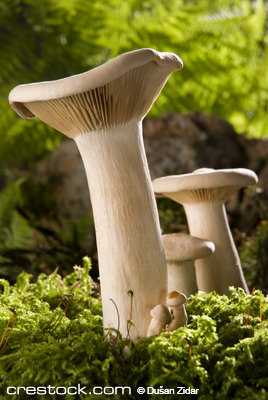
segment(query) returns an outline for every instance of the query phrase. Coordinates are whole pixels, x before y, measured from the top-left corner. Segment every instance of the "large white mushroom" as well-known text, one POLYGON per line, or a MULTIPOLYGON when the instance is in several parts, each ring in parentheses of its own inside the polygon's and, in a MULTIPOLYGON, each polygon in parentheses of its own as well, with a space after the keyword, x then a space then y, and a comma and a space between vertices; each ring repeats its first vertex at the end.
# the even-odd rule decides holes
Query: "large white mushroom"
POLYGON ((195 267, 195 260, 209 256, 216 250, 213 242, 194 237, 190 235, 182 233, 170 233, 162 236, 167 263, 168 279, 168 292, 179 291, 183 293, 188 297, 194 294, 198 291, 196 280, 195 267))
POLYGON ((133 340, 146 336, 151 319, 150 310, 158 304, 164 303, 167 291, 167 274, 158 216, 142 139, 142 120, 158 96, 170 74, 176 69, 182 68, 182 62, 176 55, 169 53, 160 53, 151 49, 143 49, 121 55, 97 68, 82 74, 56 81, 21 85, 12 90, 9 96, 10 103, 14 110, 24 118, 37 117, 69 137, 75 140, 83 159, 89 186, 96 230, 103 309, 104 328, 117 327, 118 316, 113 301, 118 308, 120 320, 120 329, 123 336, 128 336, 128 321, 130 313, 127 291, 133 290, 133 307, 132 318, 136 328, 130 335, 133 340))
POLYGON ((169 176, 153 180, 153 187, 156 195, 168 197, 184 206, 191 235, 204 239, 212 241, 215 245, 215 252, 209 257, 197 260, 195 264, 198 289, 207 292, 215 290, 217 293, 229 295, 229 286, 242 287, 246 293, 249 293, 244 277, 239 258, 230 230, 226 214, 225 205, 226 200, 239 189, 243 187, 256 184, 258 179, 256 175, 253 171, 243 168, 216 170, 204 168, 195 171, 190 174, 185 174, 177 176, 169 176))

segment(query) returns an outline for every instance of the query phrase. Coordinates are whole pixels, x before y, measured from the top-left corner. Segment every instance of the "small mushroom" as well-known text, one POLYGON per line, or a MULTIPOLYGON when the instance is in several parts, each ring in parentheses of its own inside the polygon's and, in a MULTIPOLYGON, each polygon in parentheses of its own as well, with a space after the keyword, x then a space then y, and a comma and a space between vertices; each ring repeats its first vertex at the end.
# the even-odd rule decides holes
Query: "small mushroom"
POLYGON ((150 312, 154 305, 164 303, 167 292, 167 273, 158 215, 142 137, 142 121, 161 91, 171 73, 183 66, 182 61, 175 54, 158 52, 152 49, 141 49, 121 55, 96 68, 84 73, 55 81, 19 85, 10 92, 9 99, 11 107, 24 118, 30 119, 36 117, 75 140, 81 154, 86 171, 93 211, 97 242, 104 328, 116 327, 118 318, 116 310, 110 299, 116 304, 120 317, 120 330, 124 338, 128 336, 129 303, 125 299, 130 288, 134 292, 133 307, 133 321, 137 329, 131 336, 132 340, 146 336, 151 319, 150 312))
POLYGON ((215 252, 209 257, 197 260, 195 264, 197 284, 199 290, 207 292, 215 291, 221 295, 229 295, 229 286, 242 287, 247 294, 249 291, 244 277, 239 258, 229 226, 224 203, 230 196, 243 187, 256 184, 258 179, 256 175, 253 171, 244 168, 216 170, 206 168, 202 168, 190 174, 185 174, 177 176, 169 176, 153 180, 153 187, 156 195, 163 197, 168 197, 184 206, 191 235, 211 241, 215 244, 215 252))
POLYGON ((165 305, 157 305, 151 310, 150 314, 152 318, 147 334, 147 336, 151 336, 159 334, 161 330, 166 328, 166 324, 167 325, 171 323, 171 317, 170 313, 168 309, 165 305))
POLYGON ((168 294, 168 295, 166 299, 166 305, 171 308, 172 308, 173 312, 172 321, 166 328, 166 331, 170 332, 175 330, 187 324, 188 319, 185 307, 185 304, 187 300, 186 296, 182 293, 178 291, 173 291, 168 294))
POLYGON ((167 264, 168 276, 168 292, 179 290, 188 297, 198 291, 196 280, 195 268, 194 264, 195 260, 210 256, 215 251, 215 247, 212 242, 201 239, 182 233, 174 233, 170 234, 162 235, 167 264))

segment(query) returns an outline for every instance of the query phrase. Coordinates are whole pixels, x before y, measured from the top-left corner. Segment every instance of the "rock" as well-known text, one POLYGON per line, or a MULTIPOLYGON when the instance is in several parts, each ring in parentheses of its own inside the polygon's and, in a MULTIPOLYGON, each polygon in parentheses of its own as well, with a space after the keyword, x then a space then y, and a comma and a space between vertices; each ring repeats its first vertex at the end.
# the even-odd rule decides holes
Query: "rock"
POLYGON ((248 156, 245 150, 231 124, 217 116, 209 116, 202 113, 193 113, 186 115, 179 114, 174 112, 169 112, 158 118, 145 118, 143 127, 145 147, 150 171, 152 179, 174 173, 189 173, 196 169, 205 167, 214 169, 246 167, 248 160, 248 156))
MULTIPOLYGON (((82 218, 91 208, 90 197, 86 175, 83 163, 80 154, 74 141, 69 139, 64 139, 61 143, 50 155, 46 162, 47 170, 45 175, 48 174, 49 181, 56 176, 59 183, 55 188, 53 194, 54 198, 57 200, 58 208, 59 209, 63 219, 72 219, 76 220, 82 218)), ((38 164, 37 168, 41 168, 38 164)))

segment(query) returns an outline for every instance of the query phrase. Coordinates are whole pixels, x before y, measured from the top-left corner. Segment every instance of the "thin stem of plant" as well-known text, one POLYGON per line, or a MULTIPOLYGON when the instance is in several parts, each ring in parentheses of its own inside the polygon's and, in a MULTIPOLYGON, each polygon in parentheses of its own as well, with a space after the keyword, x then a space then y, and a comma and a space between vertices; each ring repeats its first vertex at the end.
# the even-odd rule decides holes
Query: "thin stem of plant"
POLYGON ((262 328, 262 293, 260 289, 260 328, 262 328))
MULTIPOLYGON (((128 320, 132 321, 132 317, 133 305, 133 292, 134 291, 130 290, 127 292, 128 294, 131 298, 131 302, 130 315, 130 319, 128 320)), ((127 336, 131 341, 130 334, 130 330, 131 324, 128 323, 127 326, 127 336)))
POLYGON ((251 305, 252 300, 255 289, 255 287, 253 287, 250 300, 249 304, 247 317, 246 326, 245 330, 247 330, 249 317, 251 305))
POLYGON ((8 327, 13 316, 14 314, 15 316, 15 318, 11 328, 8 336, 5 343, 4 344, 1 350, 0 349, 0 354, 2 353, 4 349, 7 344, 10 337, 12 331, 15 325, 17 317, 16 311, 10 307, 8 307, 9 311, 13 312, 12 313, 12 315, 9 320, 7 324, 1 340, 0 347, 3 341, 8 327))
POLYGON ((189 359, 191 359, 192 348, 192 344, 190 339, 188 338, 184 338, 184 339, 189 345, 189 359))
POLYGON ((11 320, 13 316, 13 313, 10 318, 11 319, 9 319, 3 334, 0 344, 0 349, 2 344, 2 343, 4 339, 5 335, 11 320))
POLYGON ((117 330, 119 331, 120 327, 120 317, 117 305, 116 304, 113 299, 110 298, 110 302, 111 300, 114 305, 116 309, 118 320, 118 326, 117 330))
MULTIPOLYGON (((61 304, 65 305, 65 309, 63 310, 66 315, 66 313, 68 308, 72 297, 75 297, 75 294, 67 294, 63 296, 61 300, 60 298, 60 302, 59 304, 55 310, 55 311, 59 308, 61 304), (67 304, 66 302, 67 299, 67 304)), ((53 326, 54 327, 53 331, 58 327, 63 318, 63 316, 62 316, 58 318, 50 328, 49 330, 52 330, 53 326)))

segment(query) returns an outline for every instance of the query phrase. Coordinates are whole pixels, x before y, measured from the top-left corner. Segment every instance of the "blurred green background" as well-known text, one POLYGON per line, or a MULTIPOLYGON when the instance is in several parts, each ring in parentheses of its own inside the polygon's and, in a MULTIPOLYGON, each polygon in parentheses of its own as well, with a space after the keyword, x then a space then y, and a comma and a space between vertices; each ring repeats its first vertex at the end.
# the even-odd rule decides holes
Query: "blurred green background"
POLYGON ((149 47, 178 54, 184 62, 183 70, 171 76, 157 101, 150 112, 150 116, 157 116, 168 110, 183 112, 200 111, 221 116, 233 124, 237 132, 245 132, 250 137, 268 137, 268 89, 267 46, 268 34, 267 1, 257 0, 221 0, 217 1, 205 0, 108 0, 0 0, 0 189, 4 188, 0 194, 0 274, 13 280, 10 271, 19 272, 23 269, 33 272, 33 267, 47 266, 70 265, 81 260, 83 242, 87 229, 92 223, 92 215, 55 230, 45 227, 39 220, 45 214, 56 219, 57 212, 53 208, 49 188, 35 187, 23 179, 3 188, 11 168, 22 163, 34 168, 34 162, 54 149, 64 136, 36 119, 29 121, 21 119, 9 106, 8 95, 12 88, 18 84, 57 79, 80 73, 95 67, 122 53, 140 48, 149 47), (36 246, 33 241, 33 230, 43 236, 45 242, 36 246))
POLYGON ((179 55, 185 64, 181 73, 173 74, 152 110, 150 115, 159 115, 162 111, 171 110, 186 113, 190 111, 202 111, 224 117, 233 124, 238 132, 246 131, 249 136, 259 137, 268 135, 267 104, 268 71, 267 66, 267 2, 246 0, 168 0, 130 0, 126 1, 116 0, 0 0, 0 109, 1 113, 0 126, 0 158, 2 167, 6 161, 13 162, 41 154, 45 150, 50 150, 61 140, 61 135, 38 121, 22 121, 9 106, 7 100, 9 92, 14 86, 24 83, 57 79, 89 70, 122 53, 149 46, 159 51, 169 51, 179 55))

